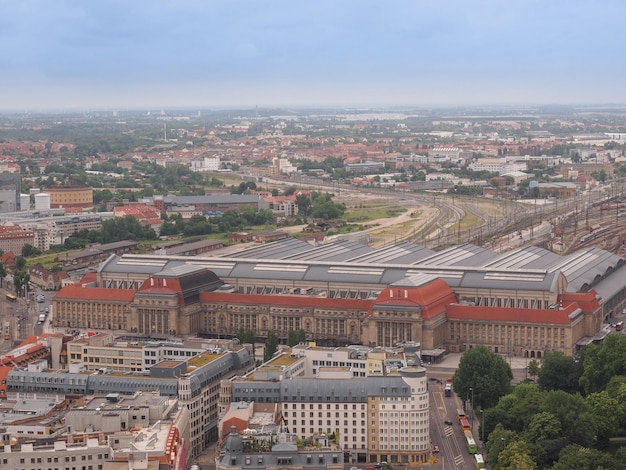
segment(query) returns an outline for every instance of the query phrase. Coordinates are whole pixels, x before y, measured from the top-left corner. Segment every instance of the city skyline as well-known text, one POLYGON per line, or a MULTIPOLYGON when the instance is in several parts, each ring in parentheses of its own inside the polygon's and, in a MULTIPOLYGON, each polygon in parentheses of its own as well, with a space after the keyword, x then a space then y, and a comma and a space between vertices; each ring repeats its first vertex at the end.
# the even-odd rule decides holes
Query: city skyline
POLYGON ((626 66, 622 59, 626 38, 620 31, 626 5, 617 1, 586 2, 494 1, 358 1, 300 3, 280 0, 267 3, 250 1, 138 1, 51 2, 35 1, 2 2, 5 19, 0 48, 5 59, 0 67, 0 108, 18 110, 99 108, 122 109, 157 107, 220 108, 235 106, 330 107, 339 106, 444 106, 626 103, 626 92, 620 85, 626 66))

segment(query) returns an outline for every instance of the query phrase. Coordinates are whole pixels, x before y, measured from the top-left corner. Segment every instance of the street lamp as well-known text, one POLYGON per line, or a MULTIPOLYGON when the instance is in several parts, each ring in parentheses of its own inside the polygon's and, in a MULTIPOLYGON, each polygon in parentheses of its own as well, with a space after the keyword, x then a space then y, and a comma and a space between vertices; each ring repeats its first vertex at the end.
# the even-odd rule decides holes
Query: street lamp
POLYGON ((472 431, 473 429, 473 423, 474 405, 474 390, 471 386, 470 388, 471 396, 471 405, 470 424, 472 431))
POLYGON ((481 407, 480 414, 481 412, 481 419, 482 423, 481 428, 481 440, 483 448, 485 447, 484 437, 485 427, 485 416, 484 411, 481 407))

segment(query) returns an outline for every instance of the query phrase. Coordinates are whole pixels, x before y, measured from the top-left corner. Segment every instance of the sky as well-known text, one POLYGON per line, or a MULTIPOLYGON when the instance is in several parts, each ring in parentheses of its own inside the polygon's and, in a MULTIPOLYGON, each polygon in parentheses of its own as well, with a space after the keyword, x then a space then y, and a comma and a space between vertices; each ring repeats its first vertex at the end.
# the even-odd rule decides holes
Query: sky
POLYGON ((218 109, 232 107, 437 107, 487 105, 598 104, 626 104, 626 1, 617 0, 312 0, 0 0, 0 109, 35 110, 166 108, 218 109))

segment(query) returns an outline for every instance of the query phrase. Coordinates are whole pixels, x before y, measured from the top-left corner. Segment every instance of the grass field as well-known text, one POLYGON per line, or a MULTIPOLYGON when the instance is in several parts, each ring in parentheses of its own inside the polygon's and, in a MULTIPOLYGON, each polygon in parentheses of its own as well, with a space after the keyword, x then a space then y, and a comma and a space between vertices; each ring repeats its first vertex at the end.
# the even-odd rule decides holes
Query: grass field
POLYGON ((363 204, 356 207, 348 207, 344 214, 343 219, 349 222, 367 222, 372 220, 396 217, 407 211, 407 209, 399 206, 386 203, 373 203, 369 204, 363 204))

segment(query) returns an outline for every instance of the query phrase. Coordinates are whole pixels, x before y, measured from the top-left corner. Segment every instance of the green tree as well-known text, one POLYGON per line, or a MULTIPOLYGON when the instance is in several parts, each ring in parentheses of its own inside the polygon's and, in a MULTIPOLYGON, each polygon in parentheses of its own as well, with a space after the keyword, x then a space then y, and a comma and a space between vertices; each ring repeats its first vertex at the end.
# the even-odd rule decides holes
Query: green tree
POLYGON ((500 470, 536 470, 537 466, 530 454, 530 450, 527 444, 522 440, 518 440, 511 443, 499 454, 497 468, 500 470))
POLYGON ((26 271, 22 270, 14 271, 13 278, 15 291, 17 296, 21 296, 26 294, 25 290, 30 280, 30 275, 26 271))
POLYGON ((289 330, 288 335, 288 339, 287 343, 289 347, 292 347, 305 341, 306 341, 306 333, 304 329, 300 329, 298 330, 289 330))
POLYGON ((301 193, 296 196, 295 202, 298 209, 299 214, 306 218, 310 214, 311 206, 311 200, 309 196, 305 194, 301 193))
POLYGON ((264 353, 264 357, 263 361, 266 362, 270 360, 278 348, 278 338, 273 330, 269 330, 267 336, 265 343, 264 353))
POLYGON ((583 351, 583 372, 580 378, 580 384, 586 394, 601 391, 605 389, 613 377, 626 375, 626 339, 626 335, 616 334, 608 336, 600 345, 592 344, 587 345, 583 351))
POLYGON ((534 379, 534 378, 538 376, 540 370, 540 366, 538 361, 536 359, 532 359, 528 364, 527 370, 530 377, 534 379))
POLYGON ((568 393, 561 390, 542 392, 542 409, 551 413, 558 418, 561 424, 562 432, 562 436, 564 440, 585 446, 589 446, 594 442, 596 434, 596 430, 592 416, 588 405, 580 394, 568 393))
POLYGON ((306 331, 303 329, 299 329, 298 332, 298 343, 302 343, 306 342, 306 331))
POLYGON ((548 390, 562 390, 571 393, 576 393, 579 389, 578 381, 580 377, 580 368, 575 361, 573 357, 567 356, 561 351, 550 351, 545 353, 542 364, 538 374, 538 382, 541 388, 548 390))
POLYGON ((564 438, 561 437, 562 433, 561 423, 557 417, 550 412, 544 411, 533 415, 523 434, 524 438, 528 443, 535 461, 540 467, 544 468, 549 466, 557 459, 560 451, 564 444, 564 438))
POLYGON ((490 463, 490 467, 494 470, 498 470, 500 468, 499 463, 499 457, 509 444, 515 442, 518 438, 517 434, 504 428, 501 424, 498 424, 490 434, 486 444, 487 461, 490 463))
POLYGON ((292 347, 298 344, 298 336, 297 331, 293 330, 289 330, 288 333, 287 346, 292 347))
POLYGON ((244 328, 240 328, 236 336, 240 343, 241 344, 250 344, 254 345, 256 341, 256 336, 254 331, 249 329, 248 330, 244 330, 244 328))
POLYGON ((570 470, 574 469, 579 470, 621 469, 625 467, 608 453, 607 453, 573 444, 566 447, 561 451, 559 459, 552 467, 552 470, 570 470))
POLYGON ((37 256, 42 254, 42 252, 40 249, 33 246, 29 244, 25 244, 22 248, 22 256, 26 258, 32 256, 37 256))
POLYGON ((26 259, 22 256, 17 256, 16 259, 16 263, 15 270, 17 271, 21 271, 25 270, 26 266, 26 259))
POLYGON ((0 288, 4 287, 3 286, 3 283, 7 274, 8 274, 4 265, 1 261, 0 264, 0 288))
POLYGON ((256 335, 254 331, 249 329, 245 330, 241 327, 236 336, 240 343, 241 344, 252 344, 252 355, 253 361, 255 358, 255 354, 256 350, 255 346, 256 340, 256 335))
POLYGON ((561 434, 561 424, 557 417, 548 412, 541 412, 533 415, 527 427, 528 437, 531 442, 534 442, 548 440, 559 438, 561 434))
POLYGON ((597 439, 602 446, 608 444, 608 439, 616 435, 618 430, 618 424, 623 419, 625 406, 623 402, 609 396, 608 392, 603 391, 601 392, 593 393, 585 397, 585 402, 588 404, 593 422, 595 426, 597 439))
POLYGON ((453 377, 453 386, 456 393, 462 398, 473 396, 474 405, 483 408, 494 406, 500 398, 511 391, 511 381, 513 377, 509 364, 500 356, 494 353, 484 346, 479 346, 466 351, 460 359, 459 366, 453 377))

